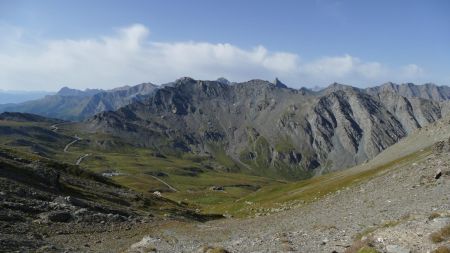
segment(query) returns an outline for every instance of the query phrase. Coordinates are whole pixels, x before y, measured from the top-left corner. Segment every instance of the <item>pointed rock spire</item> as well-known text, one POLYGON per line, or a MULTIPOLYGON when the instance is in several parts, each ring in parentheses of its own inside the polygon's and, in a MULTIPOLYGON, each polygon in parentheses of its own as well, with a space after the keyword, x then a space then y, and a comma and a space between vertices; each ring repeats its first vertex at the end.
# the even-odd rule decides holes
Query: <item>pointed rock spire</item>
POLYGON ((286 88, 288 87, 277 78, 275 78, 275 80, 273 82, 274 85, 279 88, 286 88))

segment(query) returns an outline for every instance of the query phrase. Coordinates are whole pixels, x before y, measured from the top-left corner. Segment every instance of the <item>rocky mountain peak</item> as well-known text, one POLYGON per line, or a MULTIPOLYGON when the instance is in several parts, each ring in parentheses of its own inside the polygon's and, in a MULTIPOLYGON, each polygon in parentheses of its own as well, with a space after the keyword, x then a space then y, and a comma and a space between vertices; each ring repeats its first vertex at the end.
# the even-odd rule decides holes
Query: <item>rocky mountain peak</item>
POLYGON ((154 89, 158 88, 158 86, 154 84, 150 83, 141 83, 143 84, 139 84, 134 87, 135 89, 139 91, 139 93, 147 93, 154 90, 154 89))
POLYGON ((288 88, 286 85, 277 78, 275 78, 275 81, 274 79, 273 84, 276 86, 274 87, 283 88, 288 88))
POLYGON ((221 77, 216 80, 216 81, 223 84, 229 85, 232 83, 230 81, 223 77, 221 77))
POLYGON ((390 87, 394 88, 398 86, 398 84, 391 82, 387 82, 383 84, 380 86, 385 87, 390 87))
POLYGON ((332 93, 337 91, 354 92, 359 92, 360 90, 361 89, 351 86, 335 82, 331 84, 324 89, 320 91, 319 90, 319 94, 325 95, 326 94, 332 93))
POLYGON ((72 89, 66 86, 62 87, 57 93, 57 95, 64 96, 72 96, 77 94, 81 92, 82 92, 82 91, 74 89, 72 89))
POLYGON ((394 93, 398 92, 399 88, 399 85, 392 82, 388 82, 383 84, 380 86, 380 91, 385 92, 394 92, 394 93))
POLYGON ((191 87, 195 84, 198 83, 198 80, 196 80, 190 77, 181 77, 173 82, 166 85, 161 86, 163 87, 167 87, 180 88, 180 87, 185 88, 191 87))
POLYGON ((56 95, 67 97, 71 96, 78 97, 85 97, 94 95, 103 91, 104 90, 98 89, 89 89, 83 90, 85 91, 70 88, 65 86, 58 91, 56 95))
POLYGON ((182 77, 178 79, 174 82, 177 84, 178 82, 178 84, 183 83, 191 83, 196 82, 196 80, 190 77, 182 77))

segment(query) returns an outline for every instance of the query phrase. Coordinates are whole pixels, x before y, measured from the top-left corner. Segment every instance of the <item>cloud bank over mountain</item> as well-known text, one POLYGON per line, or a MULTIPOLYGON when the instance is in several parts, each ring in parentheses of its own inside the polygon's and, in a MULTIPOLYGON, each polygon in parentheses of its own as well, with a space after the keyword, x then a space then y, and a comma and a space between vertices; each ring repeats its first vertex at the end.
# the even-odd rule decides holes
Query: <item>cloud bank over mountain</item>
POLYGON ((140 24, 133 25, 119 29, 112 35, 93 38, 53 40, 34 39, 21 29, 14 27, 0 27, 3 37, 0 41, 0 89, 57 90, 64 84, 76 88, 94 87, 106 89, 126 84, 134 84, 149 81, 156 83, 165 83, 182 76, 189 76, 200 79, 215 79, 223 75, 233 81, 242 81, 255 78, 271 80, 278 77, 290 86, 294 87, 320 85, 326 85, 333 82, 339 82, 363 86, 377 84, 387 81, 405 82, 410 81, 420 82, 426 75, 425 71, 415 63, 402 66, 390 66, 380 62, 366 60, 347 54, 332 56, 323 56, 316 59, 302 59, 301 55, 292 52, 272 51, 259 44, 252 48, 244 48, 228 43, 214 43, 189 41, 175 42, 163 42, 153 41, 148 28, 140 24))

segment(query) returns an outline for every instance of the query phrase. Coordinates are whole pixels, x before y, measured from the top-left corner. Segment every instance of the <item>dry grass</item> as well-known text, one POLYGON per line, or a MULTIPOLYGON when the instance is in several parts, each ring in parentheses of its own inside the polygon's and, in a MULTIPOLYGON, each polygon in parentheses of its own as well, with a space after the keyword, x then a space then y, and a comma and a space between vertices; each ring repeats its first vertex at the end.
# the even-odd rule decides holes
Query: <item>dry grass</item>
POLYGON ((380 252, 370 246, 370 240, 355 240, 352 245, 343 252, 345 253, 378 253, 380 252))
POLYGON ((354 242, 353 243, 349 248, 348 248, 343 252, 346 253, 356 253, 362 248, 366 246, 366 243, 362 242, 364 241, 358 240, 354 242))
POLYGON ((364 247, 358 250, 357 253, 380 253, 379 251, 371 247, 366 247, 368 246, 364 247))
POLYGON ((433 253, 450 253, 450 248, 446 246, 442 246, 438 247, 435 251, 434 249, 433 253))
POLYGON ((442 228, 438 231, 435 232, 430 235, 430 238, 432 242, 437 243, 442 242, 448 239, 450 239, 450 225, 446 225, 446 226, 442 228))
POLYGON ((434 212, 430 214, 428 218, 429 220, 433 220, 440 217, 442 215, 438 214, 440 213, 434 212))

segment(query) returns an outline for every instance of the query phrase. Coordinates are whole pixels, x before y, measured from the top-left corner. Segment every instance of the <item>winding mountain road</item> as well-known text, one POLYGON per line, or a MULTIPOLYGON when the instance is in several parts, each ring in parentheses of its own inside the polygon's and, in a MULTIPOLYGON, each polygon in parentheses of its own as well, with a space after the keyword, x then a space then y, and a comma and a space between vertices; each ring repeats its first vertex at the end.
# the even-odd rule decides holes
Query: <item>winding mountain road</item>
POLYGON ((65 146, 64 151, 65 152, 67 153, 70 146, 79 141, 83 139, 81 138, 76 135, 74 136, 75 140, 69 143, 65 146))
POLYGON ((158 181, 162 183, 168 187, 170 189, 175 192, 178 192, 178 190, 170 185, 166 182, 159 178, 155 176, 150 176, 152 177, 158 181))
POLYGON ((51 125, 50 128, 53 132, 57 132, 58 128, 59 130, 58 125, 60 125, 63 123, 58 123, 58 124, 51 125))
MULTIPOLYGON (((68 149, 74 144, 79 141, 83 139, 81 138, 76 135, 73 137, 76 139, 66 145, 63 152, 68 153, 68 149)), ((80 165, 83 160, 84 159, 90 155, 91 154, 84 154, 77 159, 75 163, 76 165, 80 165)), ((54 125, 50 127, 53 129, 51 130, 55 131, 59 128, 56 127, 56 125, 54 125)))
POLYGON ((83 160, 85 158, 91 155, 89 154, 85 154, 81 156, 77 159, 76 164, 76 165, 80 165, 80 164, 83 160))

